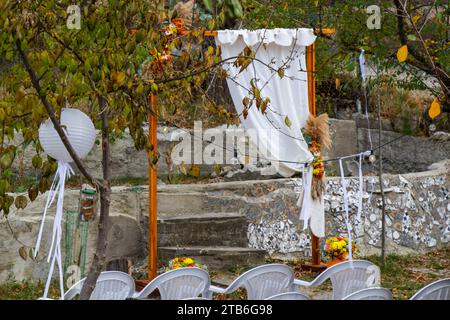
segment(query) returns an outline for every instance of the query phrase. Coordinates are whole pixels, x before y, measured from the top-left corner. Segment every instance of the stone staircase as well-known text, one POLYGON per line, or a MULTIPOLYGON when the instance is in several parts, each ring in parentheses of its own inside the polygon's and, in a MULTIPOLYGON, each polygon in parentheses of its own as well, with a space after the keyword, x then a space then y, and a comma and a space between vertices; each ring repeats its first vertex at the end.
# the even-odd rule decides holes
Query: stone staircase
POLYGON ((224 196, 213 196, 196 191, 191 192, 158 192, 158 261, 163 264, 175 257, 188 256, 208 266, 209 270, 216 271, 224 271, 239 268, 248 268, 265 263, 265 251, 248 247, 247 231, 248 223, 245 216, 238 213, 238 203, 224 196))

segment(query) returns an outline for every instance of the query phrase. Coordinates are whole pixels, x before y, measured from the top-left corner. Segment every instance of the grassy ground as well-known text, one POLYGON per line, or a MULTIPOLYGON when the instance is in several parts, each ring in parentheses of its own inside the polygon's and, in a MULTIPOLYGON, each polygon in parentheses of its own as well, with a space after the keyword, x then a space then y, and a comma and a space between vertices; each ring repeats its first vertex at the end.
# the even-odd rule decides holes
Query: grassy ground
MULTIPOLYGON (((395 254, 391 254, 386 257, 386 262, 384 266, 381 263, 378 256, 360 257, 358 258, 369 260, 381 267, 381 286, 391 290, 395 299, 408 299, 418 290, 427 284, 436 280, 450 277, 450 247, 440 249, 431 251, 424 255, 414 255, 400 256, 395 254)), ((44 283, 27 281, 19 282, 13 282, 11 281, 0 285, 0 300, 13 299, 27 300, 28 299, 36 299, 41 296, 44 289, 44 283)), ((299 261, 291 264, 295 271, 296 277, 305 280, 311 280, 315 277, 314 273, 300 270, 300 265, 305 261, 299 261)), ((230 295, 215 295, 214 299, 220 300, 239 299, 246 299, 246 294, 244 290, 239 290, 230 295)), ((313 296, 319 297, 322 295, 331 291, 331 285, 328 281, 318 288, 312 289, 309 293, 313 296)), ((57 282, 54 282, 51 287, 49 297, 57 299, 59 294, 57 282)), ((246 270, 240 269, 231 270, 233 278, 246 270)), ((211 273, 213 279, 217 274, 211 273)))
MULTIPOLYGON (((18 282, 16 281, 11 281, 4 284, 0 285, 0 300, 34 300, 40 298, 44 292, 45 284, 43 281, 35 281, 37 282, 27 281, 18 282)), ((51 286, 48 297, 55 299, 58 299, 59 295, 58 285, 55 281, 51 286)))

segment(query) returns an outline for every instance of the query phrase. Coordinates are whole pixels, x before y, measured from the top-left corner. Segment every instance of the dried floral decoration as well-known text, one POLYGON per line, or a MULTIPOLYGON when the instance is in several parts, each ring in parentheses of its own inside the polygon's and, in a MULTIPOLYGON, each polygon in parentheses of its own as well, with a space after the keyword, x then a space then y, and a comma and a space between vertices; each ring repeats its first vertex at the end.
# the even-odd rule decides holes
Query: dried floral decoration
POLYGON ((183 22, 184 26, 186 26, 189 30, 192 26, 192 24, 198 17, 198 13, 194 12, 195 0, 190 0, 184 3, 180 1, 175 5, 174 9, 177 13, 177 17, 181 19, 183 22))
POLYGON ((325 191, 324 175, 325 174, 322 151, 331 147, 331 139, 328 121, 330 119, 326 113, 316 117, 310 114, 305 127, 303 130, 303 134, 308 143, 310 152, 311 152, 314 158, 312 163, 313 169, 313 178, 311 190, 311 195, 314 200, 321 199, 325 191))

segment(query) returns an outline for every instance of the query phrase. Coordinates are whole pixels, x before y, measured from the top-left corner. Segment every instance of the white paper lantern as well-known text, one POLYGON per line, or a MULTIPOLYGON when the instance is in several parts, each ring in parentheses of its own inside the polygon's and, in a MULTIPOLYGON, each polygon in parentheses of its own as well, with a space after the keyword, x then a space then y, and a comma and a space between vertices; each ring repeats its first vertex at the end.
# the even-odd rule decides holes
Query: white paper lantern
MULTIPOLYGON (((80 159, 84 158, 90 151, 95 143, 96 131, 93 123, 87 115, 78 109, 70 108, 63 108, 61 112, 61 117, 60 122, 63 127, 70 143, 80 159)), ((66 149, 58 134, 54 128, 53 124, 50 119, 41 124, 39 131, 39 140, 44 150, 48 155, 57 160, 63 161, 68 163, 73 161, 66 149)))

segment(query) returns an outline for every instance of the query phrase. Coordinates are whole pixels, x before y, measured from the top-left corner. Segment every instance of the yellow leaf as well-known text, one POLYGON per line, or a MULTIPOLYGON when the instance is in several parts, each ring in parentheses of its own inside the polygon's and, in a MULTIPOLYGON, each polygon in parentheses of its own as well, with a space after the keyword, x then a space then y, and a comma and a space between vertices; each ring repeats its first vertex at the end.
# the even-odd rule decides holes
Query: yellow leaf
POLYGON ((414 24, 416 24, 418 20, 423 16, 419 14, 417 15, 415 15, 412 19, 414 24))
POLYGON ((398 49, 397 54, 397 58, 400 63, 405 62, 408 56, 408 49, 407 45, 404 45, 398 49))
POLYGON ((337 91, 340 87, 341 83, 341 82, 339 78, 336 78, 335 82, 336 88, 337 91))
POLYGON ((428 114, 432 120, 438 116, 441 112, 441 108, 437 98, 435 98, 432 103, 428 111, 428 114))
POLYGON ((199 177, 200 175, 200 167, 197 165, 193 164, 190 169, 189 172, 189 174, 193 177, 199 177))
POLYGON ((126 76, 124 72, 119 71, 113 71, 111 74, 112 81, 118 85, 119 86, 120 86, 125 82, 125 78, 126 76))
POLYGON ((182 174, 187 175, 187 172, 184 161, 183 160, 179 166, 179 170, 182 174))

